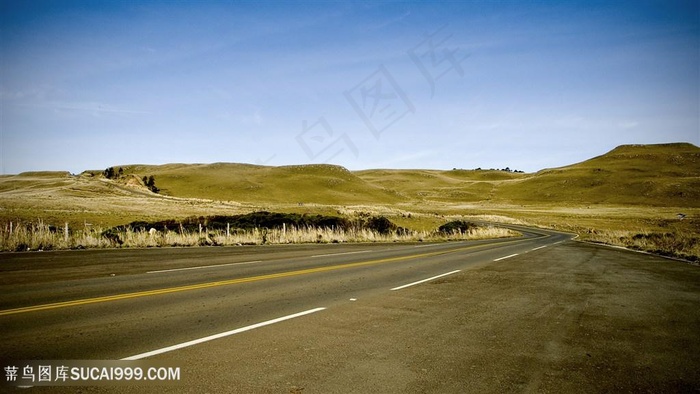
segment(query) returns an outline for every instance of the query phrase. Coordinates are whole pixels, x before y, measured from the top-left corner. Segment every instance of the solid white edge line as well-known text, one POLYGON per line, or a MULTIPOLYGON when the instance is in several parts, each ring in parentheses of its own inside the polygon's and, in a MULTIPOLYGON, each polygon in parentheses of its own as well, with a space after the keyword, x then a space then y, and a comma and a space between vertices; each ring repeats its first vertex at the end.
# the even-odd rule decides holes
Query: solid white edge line
POLYGON ((530 250, 533 251, 534 251, 545 248, 550 245, 545 245, 532 249, 530 250))
POLYGON ((278 318, 255 324, 229 331, 220 333, 182 343, 151 351, 120 359, 126 361, 137 360, 164 353, 188 347, 221 338, 241 333, 247 331, 299 317, 318 312, 326 309, 325 306, 313 309, 278 318))
POLYGON ((392 291, 400 290, 405 288, 423 283, 439 278, 456 273, 462 271, 460 270, 457 270, 439 275, 429 278, 415 282, 404 285, 390 289, 392 291))
POLYGON ((239 265, 243 265, 257 263, 262 262, 262 260, 255 261, 242 262, 234 263, 230 263, 214 265, 200 266, 180 268, 160 270, 150 271, 146 272, 149 274, 154 273, 159 273, 179 271, 190 270, 219 267, 228 266, 239 265))
POLYGON ((520 255, 518 254, 511 254, 513 255, 506 256, 496 259, 492 260, 495 262, 499 261, 513 257, 520 255))
POLYGON ((359 251, 345 252, 328 254, 314 255, 310 256, 311 258, 324 257, 330 256, 345 255, 363 253, 369 252, 372 250, 363 250, 359 251))

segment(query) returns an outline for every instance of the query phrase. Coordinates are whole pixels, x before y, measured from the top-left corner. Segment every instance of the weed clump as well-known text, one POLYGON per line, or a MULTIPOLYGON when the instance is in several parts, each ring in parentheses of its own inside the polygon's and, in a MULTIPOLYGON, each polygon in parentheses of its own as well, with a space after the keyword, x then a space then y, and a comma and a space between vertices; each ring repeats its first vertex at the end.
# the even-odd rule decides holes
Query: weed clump
POLYGON ((454 220, 456 221, 451 221, 442 225, 438 228, 438 232, 444 235, 448 235, 457 233, 462 234, 468 233, 470 231, 479 227, 474 223, 469 222, 461 220, 454 220))

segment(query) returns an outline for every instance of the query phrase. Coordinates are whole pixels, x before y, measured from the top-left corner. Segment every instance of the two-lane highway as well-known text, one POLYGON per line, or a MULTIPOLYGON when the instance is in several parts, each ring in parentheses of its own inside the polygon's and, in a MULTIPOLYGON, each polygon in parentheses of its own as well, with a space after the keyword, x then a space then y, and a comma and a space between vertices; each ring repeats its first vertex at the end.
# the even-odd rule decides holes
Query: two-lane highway
MULTIPOLYGON (((572 235, 518 227, 525 234, 519 238, 430 244, 289 245, 256 247, 79 251, 1 255, 0 360, 109 360, 101 362, 160 363, 181 367, 181 380, 165 386, 142 383, 91 387, 80 391, 129 393, 154 392, 316 393, 613 392, 697 392, 700 388, 700 308, 700 270, 696 266, 635 252, 571 241, 572 235)), ((34 387, 22 392, 72 393, 75 387, 34 387)))
POLYGON ((414 245, 396 244, 310 245, 218 248, 77 251, 3 255, 0 311, 1 359, 120 359, 214 335, 312 310, 317 311, 383 292, 400 290, 453 274, 476 264, 492 263, 566 240, 570 235, 541 230, 518 228, 524 235, 516 238, 414 245))

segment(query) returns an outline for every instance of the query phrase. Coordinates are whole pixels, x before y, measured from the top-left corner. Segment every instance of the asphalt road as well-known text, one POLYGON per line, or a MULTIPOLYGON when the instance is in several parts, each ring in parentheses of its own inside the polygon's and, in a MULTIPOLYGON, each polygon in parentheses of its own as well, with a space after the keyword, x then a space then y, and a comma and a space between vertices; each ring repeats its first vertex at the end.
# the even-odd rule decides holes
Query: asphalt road
MULTIPOLYGON (((82 391, 144 392, 513 392, 700 391, 700 268, 656 257, 570 241, 571 235, 539 230, 524 230, 524 238, 436 244, 295 245, 254 247, 85 251, 0 255, 0 360, 131 359, 167 360, 182 367, 182 381, 166 386, 114 386, 78 388, 82 391)), ((24 391, 76 392, 76 388, 33 387, 24 391)))

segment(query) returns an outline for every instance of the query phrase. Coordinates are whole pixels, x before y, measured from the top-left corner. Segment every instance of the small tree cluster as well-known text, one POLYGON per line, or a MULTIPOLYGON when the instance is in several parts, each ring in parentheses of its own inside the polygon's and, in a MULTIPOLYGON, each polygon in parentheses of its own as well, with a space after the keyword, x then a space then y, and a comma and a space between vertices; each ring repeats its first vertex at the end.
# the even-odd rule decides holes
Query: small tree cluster
MULTIPOLYGON (((520 170, 513 170, 508 167, 501 169, 491 168, 487 170, 490 171, 499 171, 517 173, 524 173, 524 171, 520 170)), ((485 170, 480 167, 478 168, 476 168, 475 171, 483 171, 485 170)))
POLYGON ((524 171, 520 170, 513 170, 508 167, 505 168, 500 170, 506 172, 520 173, 524 173, 524 171))
POLYGON ((158 193, 160 190, 155 184, 155 179, 153 175, 149 176, 144 176, 142 179, 144 184, 148 189, 154 193, 158 193))
POLYGON ((108 179, 117 179, 122 177, 123 175, 123 169, 121 166, 116 172, 114 168, 115 167, 109 167, 103 171, 103 176, 108 179))

